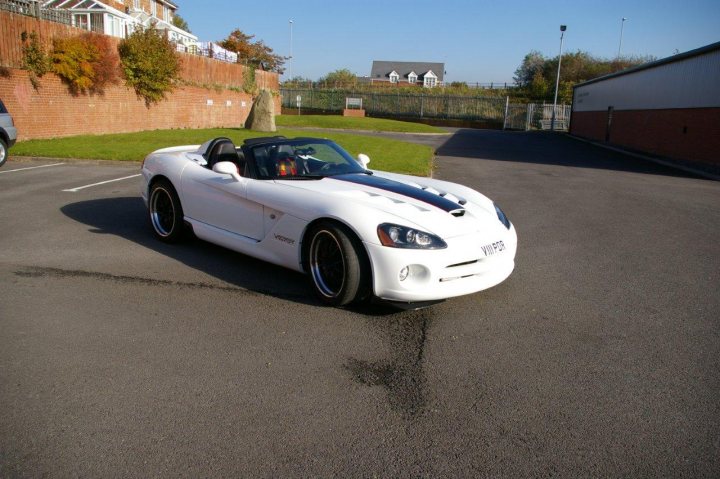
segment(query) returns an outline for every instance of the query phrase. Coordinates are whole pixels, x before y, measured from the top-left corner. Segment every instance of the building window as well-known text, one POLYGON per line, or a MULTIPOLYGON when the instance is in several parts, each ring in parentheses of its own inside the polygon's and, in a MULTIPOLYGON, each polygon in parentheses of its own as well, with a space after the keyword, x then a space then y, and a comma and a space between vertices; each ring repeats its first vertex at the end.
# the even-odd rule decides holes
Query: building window
POLYGON ((155 1, 153 0, 151 2, 151 14, 153 17, 157 17, 157 5, 155 1))
POLYGON ((169 23, 170 23, 170 9, 166 6, 164 4, 163 9, 163 20, 169 23))
POLYGON ((411 84, 416 84, 418 76, 413 72, 411 72, 408 76, 408 82, 411 84))
POLYGON ((75 14, 74 17, 74 26, 81 29, 90 30, 89 19, 89 15, 85 14, 75 14))
POLYGON ((437 76, 430 70, 424 74, 423 86, 427 88, 432 88, 436 86, 437 84, 437 76))
POLYGON ((399 76, 397 72, 394 71, 389 74, 389 78, 391 83, 398 83, 399 79, 399 76))
POLYGON ((141 9, 140 0, 133 0, 133 8, 137 10, 139 10, 141 9))

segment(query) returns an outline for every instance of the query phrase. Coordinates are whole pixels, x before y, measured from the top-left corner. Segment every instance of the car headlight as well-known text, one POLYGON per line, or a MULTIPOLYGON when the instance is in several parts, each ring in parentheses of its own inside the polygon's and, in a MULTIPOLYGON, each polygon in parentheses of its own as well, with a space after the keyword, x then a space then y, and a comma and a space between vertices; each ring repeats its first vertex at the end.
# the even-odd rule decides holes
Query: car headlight
POLYGON ((377 231, 380 241, 384 246, 400 248, 425 249, 442 249, 447 247, 447 244, 439 237, 429 233, 403 226, 387 223, 383 223, 378 226, 377 231))
POLYGON ((500 207, 495 204, 494 206, 498 217, 499 219, 507 229, 510 229, 511 224, 510 221, 503 211, 500 208, 500 207))

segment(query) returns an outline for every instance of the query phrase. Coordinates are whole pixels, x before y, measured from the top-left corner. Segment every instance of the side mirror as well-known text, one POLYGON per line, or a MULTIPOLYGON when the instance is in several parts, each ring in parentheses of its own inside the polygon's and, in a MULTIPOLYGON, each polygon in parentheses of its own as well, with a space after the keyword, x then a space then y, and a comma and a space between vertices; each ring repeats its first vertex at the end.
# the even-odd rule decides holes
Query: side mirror
POLYGON ((238 173, 237 166, 233 163, 229 161, 222 161, 215 164, 212 169, 214 172, 218 173, 232 176, 236 181, 240 181, 240 176, 238 173))
POLYGON ((186 153, 186 157, 190 160, 197 163, 202 166, 206 166, 207 162, 203 156, 197 153, 186 153))
POLYGON ((368 155, 361 153, 357 155, 357 161, 365 168, 367 168, 367 165, 370 163, 370 159, 368 155))

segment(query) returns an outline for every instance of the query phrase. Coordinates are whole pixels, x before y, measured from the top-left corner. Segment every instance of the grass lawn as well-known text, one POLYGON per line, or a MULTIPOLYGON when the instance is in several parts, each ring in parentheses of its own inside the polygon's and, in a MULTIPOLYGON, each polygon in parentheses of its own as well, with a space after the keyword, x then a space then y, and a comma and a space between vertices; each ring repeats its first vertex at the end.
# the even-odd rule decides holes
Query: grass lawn
POLYGON ((333 129, 344 129, 393 132, 426 133, 437 133, 444 134, 448 132, 445 130, 425 124, 367 117, 363 118, 345 117, 337 115, 302 115, 298 116, 290 115, 281 115, 276 117, 276 125, 286 127, 309 127, 333 129))
MULTIPOLYGON (((87 135, 45 140, 31 140, 19 142, 11 149, 11 155, 40 157, 140 161, 149 153, 157 149, 172 146, 201 144, 210 139, 222 136, 230 138, 238 146, 247 138, 269 135, 238 128, 224 129, 205 129, 160 130, 121 134, 95 135, 87 135)), ((366 153, 371 159, 370 168, 426 176, 430 173, 433 154, 432 147, 389 139, 341 133, 326 133, 311 135, 306 131, 286 129, 280 129, 276 134, 290 137, 305 136, 317 136, 334 140, 355 157, 359 153, 366 153)))

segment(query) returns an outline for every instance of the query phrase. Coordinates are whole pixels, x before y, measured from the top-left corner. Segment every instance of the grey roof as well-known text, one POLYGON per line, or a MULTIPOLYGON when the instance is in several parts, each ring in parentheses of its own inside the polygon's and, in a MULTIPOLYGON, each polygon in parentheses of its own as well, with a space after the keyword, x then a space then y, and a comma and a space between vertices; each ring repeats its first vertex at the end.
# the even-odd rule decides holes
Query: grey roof
POLYGON ((444 63, 430 62, 413 62, 391 61, 373 61, 370 77, 373 79, 383 78, 381 79, 388 79, 391 72, 396 71, 402 79, 406 80, 409 73, 414 72, 418 75, 418 79, 423 79, 423 75, 430 70, 437 76, 438 81, 442 82, 444 77, 444 63))

